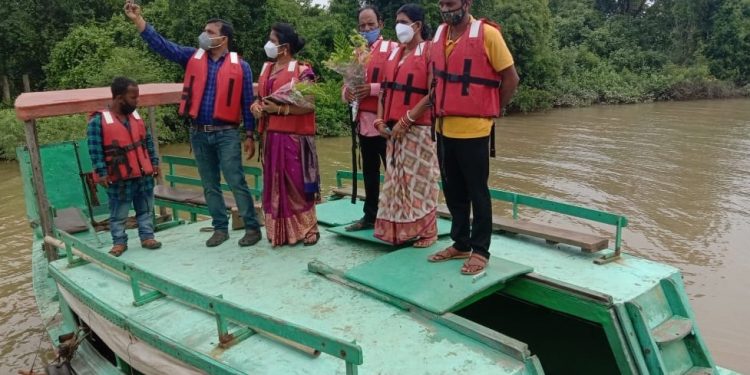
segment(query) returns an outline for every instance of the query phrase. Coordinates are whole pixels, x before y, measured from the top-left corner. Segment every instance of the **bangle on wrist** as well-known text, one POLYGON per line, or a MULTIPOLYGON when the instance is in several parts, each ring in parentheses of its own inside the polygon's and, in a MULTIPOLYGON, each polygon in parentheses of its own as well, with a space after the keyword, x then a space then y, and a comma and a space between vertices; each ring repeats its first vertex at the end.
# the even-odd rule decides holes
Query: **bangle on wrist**
POLYGON ((415 120, 411 118, 410 113, 409 109, 408 111, 407 109, 406 116, 407 120, 411 123, 414 123, 415 121, 415 120))

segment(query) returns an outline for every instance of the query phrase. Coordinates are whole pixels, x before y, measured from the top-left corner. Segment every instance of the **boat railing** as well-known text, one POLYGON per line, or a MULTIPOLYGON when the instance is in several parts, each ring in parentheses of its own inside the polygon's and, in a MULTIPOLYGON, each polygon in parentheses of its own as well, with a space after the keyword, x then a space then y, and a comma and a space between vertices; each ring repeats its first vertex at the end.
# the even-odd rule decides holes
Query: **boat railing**
MULTIPOLYGON (((622 239, 622 231, 628 224, 628 219, 622 215, 557 201, 498 189, 490 189, 490 195, 492 199, 500 201, 507 202, 512 204, 512 215, 514 220, 519 220, 519 207, 525 206, 542 210, 559 213, 564 215, 588 220, 600 223, 611 225, 615 227, 615 240, 614 253, 605 256, 596 260, 597 264, 602 264, 610 262, 619 258, 621 253, 622 239)), ((355 176, 351 171, 341 170, 336 171, 336 181, 338 189, 343 187, 343 182, 347 180, 353 180, 355 176)), ((358 172, 356 175, 357 180, 364 180, 363 174, 358 172)), ((384 179, 381 174, 381 181, 384 179)), ((440 186, 442 190, 442 182, 440 186)))
POLYGON ((214 315, 216 319, 219 342, 228 347, 256 333, 262 333, 267 336, 279 338, 283 342, 289 344, 298 349, 305 348, 314 353, 325 353, 345 361, 347 375, 357 374, 357 367, 363 363, 363 353, 361 347, 354 341, 350 342, 238 305, 223 299, 222 295, 214 296, 204 294, 196 290, 147 271, 129 262, 108 255, 91 246, 87 242, 64 231, 55 230, 55 235, 63 244, 69 267, 73 267, 93 261, 110 270, 125 276, 130 282, 135 306, 141 306, 166 296, 214 315), (229 333, 228 327, 229 320, 243 327, 229 333), (145 294, 142 288, 153 289, 145 294))

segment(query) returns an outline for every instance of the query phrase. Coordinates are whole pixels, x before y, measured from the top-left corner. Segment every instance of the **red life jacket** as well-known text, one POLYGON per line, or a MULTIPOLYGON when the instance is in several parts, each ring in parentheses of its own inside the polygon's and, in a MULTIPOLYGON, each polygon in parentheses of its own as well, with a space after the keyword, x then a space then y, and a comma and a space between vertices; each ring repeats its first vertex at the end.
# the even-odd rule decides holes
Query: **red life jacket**
MULTIPOLYGON (((386 122, 399 120, 424 97, 428 94, 428 56, 429 42, 421 42, 416 49, 400 63, 404 48, 402 47, 394 49, 390 55, 385 68, 384 80, 382 84, 385 93, 384 100, 384 118, 386 122)), ((429 111, 425 111, 421 117, 416 120, 415 125, 431 125, 431 121, 429 111)))
MULTIPOLYGON (((230 52, 225 58, 217 73, 216 80, 216 94, 214 104, 213 118, 225 122, 239 124, 241 118, 242 108, 241 101, 243 81, 243 72, 239 55, 235 52, 230 52)), ((183 92, 179 108, 179 115, 188 114, 191 118, 196 119, 201 105, 208 75, 208 55, 205 50, 199 48, 188 61, 183 84, 183 92)))
POLYGON ((448 27, 445 23, 438 27, 432 44, 431 57, 431 62, 436 83, 434 110, 437 117, 452 116, 493 118, 500 116, 500 88, 502 80, 501 75, 494 70, 486 53, 484 42, 484 20, 473 20, 470 25, 458 41, 447 60, 445 53, 445 41, 448 37, 448 27))
MULTIPOLYGON (((261 124, 260 132, 263 132, 267 130, 302 135, 315 135, 316 130, 315 113, 310 111, 310 113, 299 115, 286 115, 266 114, 264 120, 261 124)), ((293 60, 288 63, 287 69, 279 70, 270 86, 269 82, 275 63, 271 62, 264 63, 258 81, 258 93, 263 97, 270 95, 276 90, 294 79, 298 80, 300 75, 305 69, 297 69, 300 65, 307 67, 308 65, 293 60)))
MULTIPOLYGON (((379 83, 383 80, 383 76, 387 60, 393 48, 399 46, 394 42, 386 41, 381 38, 374 43, 371 47, 370 58, 367 65, 365 79, 366 83, 379 83)), ((378 100, 377 96, 368 96, 359 103, 359 111, 365 111, 375 113, 377 112, 378 104, 378 100)))
POLYGON ((108 110, 104 109, 97 112, 101 115, 102 142, 109 181, 113 182, 137 178, 152 175, 154 171, 146 145, 146 126, 136 110, 128 116, 129 127, 125 126, 119 119, 108 110))

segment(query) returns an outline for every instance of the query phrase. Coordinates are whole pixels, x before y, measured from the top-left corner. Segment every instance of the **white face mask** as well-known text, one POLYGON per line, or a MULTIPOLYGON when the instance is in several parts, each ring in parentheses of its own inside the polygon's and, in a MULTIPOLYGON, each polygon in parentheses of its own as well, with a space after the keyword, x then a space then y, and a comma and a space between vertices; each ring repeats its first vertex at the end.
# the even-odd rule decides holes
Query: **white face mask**
POLYGON ((273 59, 277 57, 278 55, 278 46, 269 40, 264 46, 265 54, 266 52, 267 57, 273 59))
POLYGON ((400 23, 397 23, 395 29, 398 40, 402 43, 408 43, 414 38, 415 32, 412 26, 414 23, 408 25, 400 23))

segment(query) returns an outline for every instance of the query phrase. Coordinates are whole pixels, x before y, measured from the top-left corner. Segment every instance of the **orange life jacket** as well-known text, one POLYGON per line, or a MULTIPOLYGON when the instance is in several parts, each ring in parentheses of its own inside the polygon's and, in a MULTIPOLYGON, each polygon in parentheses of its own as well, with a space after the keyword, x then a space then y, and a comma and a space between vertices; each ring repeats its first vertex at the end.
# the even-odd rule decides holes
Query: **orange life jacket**
MULTIPOLYGON (((302 135, 315 135, 316 130, 315 113, 310 111, 310 113, 299 115, 286 115, 266 114, 265 119, 261 123, 260 131, 264 132, 267 130, 302 135)), ((273 81, 269 86, 269 83, 275 63, 271 62, 264 63, 258 81, 258 93, 263 97, 270 95, 276 90, 294 79, 298 80, 303 70, 298 69, 299 65, 308 66, 308 65, 293 60, 288 63, 287 69, 280 70, 274 77, 273 81)))
MULTIPOLYGON (((428 56, 429 42, 421 42, 414 51, 401 62, 404 48, 400 47, 393 50, 386 64, 384 79, 382 86, 384 90, 384 118, 387 122, 399 120, 424 97, 428 94, 428 56)), ((416 120, 415 125, 431 125, 431 121, 429 111, 425 111, 421 117, 416 120)))
MULTIPOLYGON (((398 44, 394 42, 384 40, 381 38, 374 43, 371 47, 370 57, 366 69, 366 75, 365 79, 366 83, 380 83, 383 79, 386 62, 392 50, 398 46, 398 44)), ((368 96, 359 103, 359 111, 365 111, 375 113, 377 112, 378 104, 378 100, 377 96, 368 96)))
MULTIPOLYGON (((222 121, 236 124, 240 122, 242 111, 241 101, 243 81, 243 72, 239 55, 235 52, 230 52, 225 58, 217 73, 216 82, 216 94, 214 104, 213 118, 222 121)), ((201 105, 208 75, 208 53, 204 50, 199 48, 188 61, 183 84, 183 92, 179 107, 179 115, 187 115, 196 120, 201 105)))
POLYGON ((438 27, 432 44, 431 57, 431 63, 437 84, 435 94, 434 110, 436 117, 453 116, 494 118, 500 116, 500 88, 502 80, 501 75, 493 69, 484 46, 484 23, 500 28, 499 26, 480 20, 474 20, 460 38, 447 59, 445 52, 445 41, 448 37, 448 27, 445 23, 438 27))
POLYGON ((123 123, 107 109, 97 111, 101 116, 102 141, 109 182, 113 182, 137 178, 152 175, 154 171, 146 145, 146 126, 136 110, 128 116, 128 128, 123 123))

